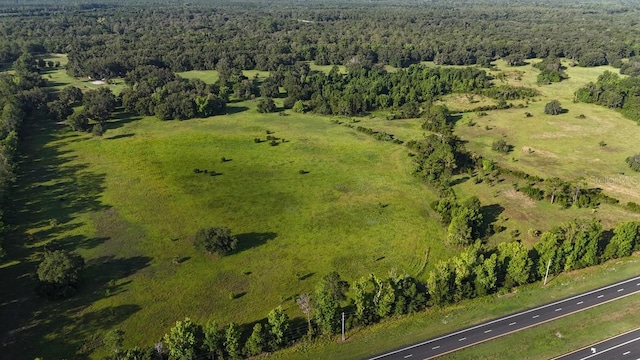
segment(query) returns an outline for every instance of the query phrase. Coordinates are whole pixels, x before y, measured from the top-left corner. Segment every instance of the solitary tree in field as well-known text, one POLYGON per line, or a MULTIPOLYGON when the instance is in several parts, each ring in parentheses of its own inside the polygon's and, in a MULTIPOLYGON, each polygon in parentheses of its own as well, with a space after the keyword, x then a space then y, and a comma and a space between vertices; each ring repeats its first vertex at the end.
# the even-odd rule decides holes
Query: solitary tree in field
POLYGON ((562 112, 562 108, 560 102, 557 100, 553 100, 551 101, 545 105, 545 111, 544 109, 545 114, 553 115, 557 115, 561 113, 562 112))
POLYGON ((195 238, 194 245, 199 249, 205 251, 210 254, 216 253, 222 255, 226 254, 236 249, 237 245, 237 238, 231 235, 230 229, 226 227, 212 227, 198 230, 195 238))
POLYGON ((43 261, 39 265, 37 271, 38 280, 40 281, 40 287, 44 294, 50 297, 66 297, 74 293, 77 284, 80 278, 80 273, 84 266, 84 260, 81 256, 74 253, 70 253, 64 250, 46 251, 43 261))

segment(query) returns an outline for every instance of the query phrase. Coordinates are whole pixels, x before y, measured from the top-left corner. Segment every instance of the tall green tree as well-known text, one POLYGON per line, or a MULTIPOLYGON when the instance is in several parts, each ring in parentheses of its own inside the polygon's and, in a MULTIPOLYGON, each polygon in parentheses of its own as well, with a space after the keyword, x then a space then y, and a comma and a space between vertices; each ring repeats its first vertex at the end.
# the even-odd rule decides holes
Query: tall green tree
POLYGON ((272 349, 277 349, 281 347, 285 344, 285 334, 289 327, 289 318, 280 305, 269 313, 268 316, 269 332, 271 343, 272 349))
POLYGON ((80 279, 81 272, 85 265, 84 260, 80 255, 62 250, 56 250, 54 251, 45 251, 44 258, 38 267, 37 272, 38 279, 40 283, 40 288, 47 296, 55 298, 58 297, 66 297, 71 295, 76 292, 76 287, 80 279))
POLYGON ((266 344, 265 338, 263 333, 262 324, 258 323, 254 325, 252 333, 245 344, 244 351, 247 356, 255 356, 260 354, 264 351, 266 344))
POLYGON ((427 286, 432 304, 441 306, 452 302, 455 285, 455 274, 447 261, 439 261, 434 270, 430 271, 427 280, 427 286))
POLYGON ((224 336, 225 338, 224 330, 220 329, 217 322, 211 318, 205 325, 203 329, 203 333, 204 337, 203 342, 203 347, 206 352, 210 357, 211 360, 218 359, 222 359, 224 355, 224 336))
POLYGON ((606 259, 618 258, 628 256, 640 245, 640 223, 633 221, 629 221, 617 226, 614 230, 614 235, 606 246, 603 257, 606 259))
POLYGON ((97 122, 102 123, 108 119, 116 106, 116 99, 109 87, 102 87, 96 90, 90 90, 85 93, 83 98, 84 110, 89 118, 97 122))
POLYGON ((314 307, 313 318, 323 333, 328 334, 332 334, 338 329, 338 316, 341 302, 346 300, 346 293, 349 288, 349 284, 341 278, 337 272, 334 271, 324 276, 316 288, 314 299, 314 307))
POLYGON ((241 338, 241 335, 239 327, 236 323, 232 322, 228 325, 225 331, 225 340, 224 345, 227 353, 231 359, 239 359, 241 355, 241 346, 240 342, 241 338))
POLYGON ((175 360, 192 360, 196 359, 196 341, 197 325, 192 322, 188 317, 183 320, 177 321, 174 327, 170 329, 169 333, 165 334, 164 341, 166 343, 170 359, 175 360))
POLYGON ((505 283, 508 284, 512 281, 514 285, 521 285, 526 284, 529 280, 531 275, 531 271, 533 263, 529 255, 528 249, 521 243, 517 241, 505 242, 499 243, 497 248, 499 256, 498 260, 504 272, 506 278, 505 283))

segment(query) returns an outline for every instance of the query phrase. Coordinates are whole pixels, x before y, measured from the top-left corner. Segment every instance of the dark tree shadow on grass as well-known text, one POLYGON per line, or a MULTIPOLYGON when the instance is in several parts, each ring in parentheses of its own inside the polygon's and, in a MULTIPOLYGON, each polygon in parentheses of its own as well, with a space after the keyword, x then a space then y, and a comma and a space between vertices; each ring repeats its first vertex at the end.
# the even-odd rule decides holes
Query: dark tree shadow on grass
POLYGON ((125 134, 121 134, 105 138, 107 140, 114 140, 126 138, 132 137, 136 134, 132 133, 127 133, 125 134))
POLYGON ((480 207, 480 211, 483 216, 483 221, 482 230, 484 234, 489 234, 489 230, 490 226, 496 222, 499 216, 499 215, 506 209, 499 204, 491 204, 493 205, 488 205, 480 207))
POLYGON ((245 111, 249 110, 249 108, 245 106, 227 106, 225 110, 225 114, 229 115, 234 114, 240 113, 245 111))
MULTIPOLYGON (((80 282, 77 293, 66 299, 52 300, 36 296, 33 290, 36 285, 35 276, 19 278, 21 285, 29 288, 30 294, 26 294, 17 304, 0 303, 0 313, 4 313, 3 320, 11 320, 2 326, 12 325, 1 339, 1 343, 4 353, 10 358, 32 358, 45 355, 52 358, 66 358, 89 359, 89 354, 102 345, 101 336, 139 310, 140 306, 132 304, 121 305, 90 311, 97 300, 126 291, 127 286, 134 280, 119 281, 136 273, 149 265, 152 258, 138 256, 129 258, 102 257, 88 261, 80 282), (47 354, 35 354, 36 348, 32 346, 34 342, 43 342, 38 348, 47 347, 47 354), (8 311, 18 311, 12 316, 6 316, 8 311)), ((27 265, 33 268, 37 267, 37 261, 27 265)))
POLYGON ((233 252, 240 252, 255 247, 265 244, 267 242, 276 238, 277 234, 272 232, 262 233, 257 233, 253 232, 251 233, 247 233, 235 235, 238 240, 238 244, 236 250, 233 252))
POLYGON ((0 276, 3 280, 3 289, 0 293, 0 357, 11 359, 44 357, 51 358, 89 358, 83 347, 92 348, 92 341, 140 309, 135 305, 121 305, 95 310, 94 303, 108 295, 125 291, 132 279, 127 277, 150 265, 151 258, 139 256, 128 258, 102 257, 88 261, 76 294, 69 298, 55 301, 36 296, 37 283, 35 273, 42 256, 43 245, 56 238, 60 247, 72 251, 79 249, 92 249, 108 241, 108 237, 87 237, 68 233, 84 225, 79 219, 84 215, 109 209, 101 200, 106 174, 96 172, 89 164, 79 162, 65 147, 74 142, 84 141, 88 138, 56 125, 44 117, 25 120, 21 142, 21 155, 18 159, 17 180, 8 193, 11 198, 5 210, 7 227, 4 244, 8 255, 0 268, 0 276), (35 353, 46 348, 46 353, 35 353))
POLYGON ((122 127, 127 124, 141 119, 142 117, 135 114, 127 111, 122 108, 117 108, 111 115, 105 126, 105 131, 122 127))
POLYGON ((469 176, 462 176, 464 177, 459 177, 451 181, 451 186, 453 186, 467 182, 470 178, 469 176))

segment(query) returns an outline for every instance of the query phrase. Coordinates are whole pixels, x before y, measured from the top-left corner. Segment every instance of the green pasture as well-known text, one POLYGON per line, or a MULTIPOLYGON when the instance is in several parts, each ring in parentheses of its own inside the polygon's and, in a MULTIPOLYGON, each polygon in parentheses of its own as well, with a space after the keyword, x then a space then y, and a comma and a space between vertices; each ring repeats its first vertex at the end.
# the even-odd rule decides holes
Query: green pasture
MULTIPOLYGON (((0 266, 6 276, 8 291, 0 296, 1 310, 9 319, 0 328, 13 342, 7 356, 99 358, 105 354, 100 338, 104 332, 118 326, 125 331, 125 347, 153 345, 178 320, 188 316, 202 324, 211 317, 222 323, 233 321, 246 325, 243 330, 281 304, 298 323, 304 320, 293 299, 295 295, 311 291, 322 276, 334 269, 349 281, 372 272, 382 276, 392 269, 422 278, 435 263, 460 251, 443 245, 446 231, 428 206, 437 195, 411 174, 412 161, 405 146, 376 140, 347 126, 363 126, 390 133, 404 141, 422 138, 421 119, 386 120, 383 112, 355 118, 328 117, 284 111, 285 116, 257 113, 255 101, 233 101, 223 116, 183 121, 166 121, 117 112, 107 124, 103 138, 72 132, 63 126, 34 121, 26 129, 20 178, 13 195, 19 210, 12 221, 21 225, 8 235, 9 260, 0 266), (42 245, 55 240, 87 258, 86 276, 79 293, 73 298, 53 303, 33 296, 34 272, 42 245), (194 250, 191 238, 200 227, 227 226, 239 239, 239 251, 224 257, 207 256, 194 250), (279 139, 276 147, 266 141, 267 131, 279 139)), ((615 112, 593 105, 571 103, 573 91, 589 81, 594 81, 603 68, 568 68, 569 79, 557 84, 538 87, 535 83, 536 70, 528 66, 510 69, 499 62, 492 74, 506 73, 494 81, 536 87, 542 94, 525 108, 490 111, 483 118, 468 112, 457 122, 456 131, 470 148, 508 167, 544 177, 557 176, 569 181, 581 176, 623 201, 640 201, 637 189, 640 177, 627 169, 623 158, 640 150, 633 139, 640 135, 639 126, 615 112), (551 99, 558 99, 569 112, 556 116, 543 115, 544 104, 551 99), (490 151, 491 142, 504 136, 515 150, 505 156, 490 151)), ((522 302, 492 296, 402 319, 393 319, 351 335, 348 345, 322 341, 285 351, 275 358, 323 358, 322 353, 332 358, 355 358, 460 327, 547 299, 535 284, 519 290, 514 299, 530 293, 522 302), (427 326, 429 331, 406 335, 420 326, 427 326)), ((490 220, 506 225, 507 230, 489 239, 489 243, 510 240, 510 231, 518 229, 529 246, 537 240, 526 232, 531 228, 543 230, 576 217, 598 217, 607 228, 630 218, 640 218, 612 205, 596 209, 562 209, 546 202, 534 202, 514 191, 511 178, 493 186, 460 176, 454 188, 459 197, 478 195, 490 220)), ((116 94, 124 87, 121 79, 110 85, 100 85, 69 77, 62 68, 43 74, 57 88, 70 84, 85 89, 111 85, 116 94)), ((453 109, 490 104, 492 100, 478 96, 452 95, 441 100, 453 109)), ((568 276, 578 287, 553 285, 561 295, 597 284, 572 273, 568 276)), ((216 71, 190 71, 179 75, 212 83, 218 79, 216 71)), ((247 77, 264 79, 268 72, 244 71, 247 77)), ((636 258, 624 267, 636 266, 636 258)), ((66 60, 55 54, 54 61, 66 60)))
MULTIPOLYGON (((22 220, 26 238, 21 261, 4 265, 5 271, 16 275, 12 283, 24 285, 23 273, 35 267, 36 256, 29 253, 53 239, 82 254, 88 261, 86 283, 74 298, 51 304, 30 298, 24 306, 49 310, 26 315, 18 322, 25 328, 18 340, 39 345, 30 348, 29 356, 61 357, 73 352, 101 354, 99 335, 117 325, 126 331, 126 346, 153 344, 179 319, 188 316, 201 323, 212 317, 223 323, 233 321, 246 324, 261 319, 273 308, 282 304, 293 317, 302 317, 293 299, 296 294, 312 291, 321 276, 335 269, 350 281, 372 272, 383 275, 392 269, 423 277, 425 257, 428 253, 427 270, 435 260, 451 256, 457 251, 443 246, 444 232, 427 206, 436 196, 410 173, 411 162, 404 147, 378 141, 318 116, 291 114, 284 116, 258 114, 253 101, 231 103, 227 115, 203 119, 163 122, 151 117, 141 119, 118 113, 107 125, 103 139, 71 132, 65 128, 32 129, 25 158, 25 173, 16 201, 26 204, 22 220), (229 226, 239 239, 239 251, 222 258, 205 255, 193 250, 192 237, 198 229, 209 226, 229 226), (266 130, 284 141, 273 147, 268 142, 254 143, 254 138, 266 139, 266 130), (193 173, 196 168, 220 173, 216 176, 193 173), (89 321, 101 313, 103 321, 89 321)), ((29 287, 17 291, 16 296, 31 296, 29 287)))
POLYGON ((537 70, 530 66, 516 67, 506 67, 498 60, 498 66, 507 74, 506 81, 513 85, 522 85, 537 88, 541 95, 525 108, 516 108, 488 112, 487 116, 467 114, 457 123, 456 132, 462 139, 468 141, 468 148, 489 157, 503 166, 546 178, 556 176, 568 181, 584 178, 590 186, 602 188, 608 194, 625 202, 629 201, 640 202, 640 173, 633 172, 625 163, 626 157, 640 152, 637 140, 640 136, 640 128, 635 122, 625 118, 619 113, 596 105, 573 102, 573 92, 596 78, 605 70, 617 71, 609 66, 592 68, 569 67, 566 71, 569 78, 559 83, 538 86, 536 82, 537 70), (505 156, 491 151, 491 142, 503 138, 513 146, 513 151, 505 156), (544 114, 544 105, 552 99, 558 99, 567 113, 553 116, 544 114), (533 117, 525 117, 525 112, 531 113, 533 117), (476 125, 469 126, 470 122, 476 125))

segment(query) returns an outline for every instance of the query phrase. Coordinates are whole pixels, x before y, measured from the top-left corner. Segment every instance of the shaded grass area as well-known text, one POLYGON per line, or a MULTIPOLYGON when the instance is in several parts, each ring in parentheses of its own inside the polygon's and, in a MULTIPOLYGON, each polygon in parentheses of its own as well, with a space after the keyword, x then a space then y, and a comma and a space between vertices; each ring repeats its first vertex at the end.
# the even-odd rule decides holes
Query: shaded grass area
POLYGON ((3 279, 3 290, 0 300, 0 344, 3 355, 10 359, 33 358, 39 355, 55 358, 64 358, 76 353, 81 359, 101 344, 96 339, 103 329, 113 327, 139 310, 140 305, 128 302, 96 309, 90 305, 105 296, 105 288, 109 287, 114 294, 125 291, 124 282, 115 284, 148 266, 150 258, 137 253, 105 251, 101 249, 106 243, 119 241, 111 238, 115 233, 104 236, 97 235, 90 218, 96 213, 112 210, 100 201, 106 174, 94 171, 87 163, 81 161, 64 147, 83 140, 79 136, 70 133, 56 134, 51 130, 52 124, 32 120, 23 129, 22 156, 19 161, 21 169, 20 176, 12 190, 13 203, 6 219, 7 223, 20 225, 9 230, 5 243, 11 261, 0 265, 0 273, 3 279), (60 301, 51 301, 36 296, 35 270, 40 259, 41 246, 55 239, 65 249, 78 251, 88 259, 80 292, 75 297, 60 301))
MULTIPOLYGON (((329 359, 362 359, 396 348, 441 335, 495 318, 564 298, 637 275, 640 270, 640 256, 637 254, 622 261, 614 261, 591 268, 560 275, 552 279, 545 288, 540 282, 518 288, 515 292, 504 296, 497 295, 466 301, 444 308, 433 308, 419 314, 388 320, 369 328, 348 332, 348 342, 323 340, 313 344, 305 344, 273 354, 270 358, 291 360, 324 358, 329 359)), ((444 359, 486 359, 522 358, 545 359, 587 345, 601 339, 636 327, 640 318, 640 295, 636 294, 580 313, 445 356, 444 359), (562 338, 556 337, 556 332, 560 332, 562 338)))

